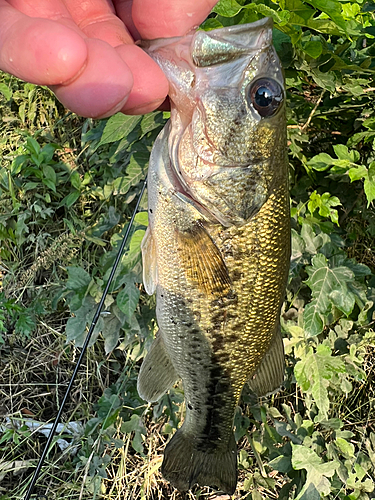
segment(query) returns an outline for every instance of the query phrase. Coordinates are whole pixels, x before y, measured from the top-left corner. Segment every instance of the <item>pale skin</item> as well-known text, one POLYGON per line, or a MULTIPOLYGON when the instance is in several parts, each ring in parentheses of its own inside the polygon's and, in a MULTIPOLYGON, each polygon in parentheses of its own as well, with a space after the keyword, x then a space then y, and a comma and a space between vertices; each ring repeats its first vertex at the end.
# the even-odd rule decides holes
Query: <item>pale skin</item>
POLYGON ((79 115, 96 118, 109 116, 119 111, 129 114, 143 114, 157 109, 163 102, 168 92, 168 83, 160 68, 143 50, 134 44, 136 40, 180 36, 202 23, 218 0, 0 0, 0 70, 10 73, 28 82, 49 86, 64 105, 79 115))

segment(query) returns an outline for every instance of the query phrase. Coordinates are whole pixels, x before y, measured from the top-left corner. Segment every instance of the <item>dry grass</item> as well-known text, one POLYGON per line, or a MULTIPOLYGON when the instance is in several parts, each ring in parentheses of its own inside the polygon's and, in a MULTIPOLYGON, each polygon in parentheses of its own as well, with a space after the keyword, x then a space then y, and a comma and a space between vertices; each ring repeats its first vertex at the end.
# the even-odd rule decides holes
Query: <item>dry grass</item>
MULTIPOLYGON (((10 418, 14 434, 13 440, 9 438, 0 445, 0 494, 7 494, 6 498, 21 499, 25 493, 29 479, 46 442, 46 438, 35 432, 31 433, 21 426, 27 420, 31 419, 43 422, 49 422, 54 420, 73 371, 77 355, 75 347, 65 345, 62 330, 64 318, 54 318, 54 323, 40 325, 39 334, 28 341, 8 334, 0 361, 0 426, 10 418)), ((199 498, 223 500, 230 499, 228 495, 219 494, 208 488, 196 488, 182 495, 161 477, 160 469, 164 447, 168 438, 162 431, 166 419, 154 423, 150 410, 146 415, 147 437, 145 443, 145 457, 137 453, 131 447, 131 434, 124 434, 120 432, 121 421, 116 422, 117 433, 114 437, 124 441, 124 446, 120 448, 108 445, 103 453, 111 458, 106 470, 108 477, 98 489, 97 497, 109 500, 133 500, 137 499, 158 500, 169 498, 173 500, 191 500, 199 498)), ((64 453, 55 445, 49 454, 34 492, 52 499, 88 500, 92 498, 95 487, 88 472, 89 466, 95 458, 97 442, 92 443, 92 455, 84 469, 75 470, 74 457, 69 454, 75 442, 64 453)), ((102 344, 97 343, 89 351, 80 369, 74 388, 63 413, 62 422, 80 421, 84 423, 94 416, 93 408, 106 387, 114 383, 117 377, 111 367, 114 360, 110 355, 103 364, 102 344)), ((232 498, 240 500, 247 497, 248 491, 243 490, 244 481, 249 472, 240 468, 238 490, 232 498)), ((278 490, 285 482, 281 474, 272 471, 278 490)), ((243 437, 239 449, 245 449, 252 457, 252 451, 247 440, 243 437)), ((277 499, 277 492, 263 490, 264 497, 277 499)), ((259 469, 254 459, 255 470, 259 469)))

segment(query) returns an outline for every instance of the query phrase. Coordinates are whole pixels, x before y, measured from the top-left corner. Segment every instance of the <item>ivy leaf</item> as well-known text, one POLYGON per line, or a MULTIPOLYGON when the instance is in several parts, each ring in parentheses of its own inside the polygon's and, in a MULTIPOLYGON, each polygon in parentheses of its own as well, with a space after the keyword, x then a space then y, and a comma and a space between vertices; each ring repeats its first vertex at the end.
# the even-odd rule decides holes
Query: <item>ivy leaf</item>
POLYGON ((329 383, 337 374, 345 372, 345 365, 342 359, 337 356, 333 356, 330 347, 319 343, 315 351, 310 347, 305 357, 296 363, 294 370, 296 380, 304 392, 310 392, 315 400, 316 404, 323 415, 327 418, 329 408, 328 387, 329 383))
POLYGON ((320 312, 318 304, 316 301, 312 301, 312 302, 306 305, 303 313, 304 327, 305 332, 308 334, 308 337, 313 337, 319 335, 323 331, 324 325, 323 316, 320 312))
POLYGON ((280 471, 278 472, 288 473, 291 469, 292 468, 291 461, 291 457, 289 456, 280 455, 275 458, 271 460, 268 464, 271 467, 275 470, 280 471))
POLYGON ((349 442, 345 439, 341 437, 337 437, 335 441, 335 442, 337 446, 345 457, 350 458, 354 457, 355 455, 355 448, 353 444, 349 442))
POLYGON ((312 261, 312 265, 306 268, 309 277, 306 283, 310 288, 312 292, 312 298, 311 305, 305 308, 304 315, 304 326, 307 337, 316 336, 319 332, 319 325, 323 318, 327 321, 328 314, 334 305, 341 311, 348 316, 353 310, 355 303, 355 295, 348 289, 348 283, 354 282, 354 273, 348 267, 342 266, 332 268, 324 255, 320 253, 313 257, 312 261), (339 296, 340 294, 346 296, 340 300, 339 296))
POLYGON ((306 481, 296 500, 320 500, 322 495, 329 495, 331 491, 331 483, 327 478, 332 477, 339 466, 340 465, 338 461, 334 460, 327 462, 323 462, 321 458, 312 450, 305 446, 297 445, 292 443, 292 465, 295 470, 306 469, 307 473, 306 481))

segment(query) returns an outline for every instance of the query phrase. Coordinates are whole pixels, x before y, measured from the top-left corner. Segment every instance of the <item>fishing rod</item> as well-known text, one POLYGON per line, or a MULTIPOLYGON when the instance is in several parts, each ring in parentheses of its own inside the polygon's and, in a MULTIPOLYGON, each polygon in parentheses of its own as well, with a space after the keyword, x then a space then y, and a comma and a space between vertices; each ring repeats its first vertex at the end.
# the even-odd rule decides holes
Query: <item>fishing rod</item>
POLYGON ((143 182, 142 188, 130 221, 120 246, 107 283, 97 308, 91 324, 83 346, 72 376, 66 391, 60 407, 53 425, 48 436, 46 444, 40 457, 24 499, 25 500, 29 500, 32 494, 48 451, 61 418, 62 413, 69 396, 79 369, 93 332, 99 318, 103 305, 122 255, 127 241, 136 215, 147 184, 147 175, 143 182))

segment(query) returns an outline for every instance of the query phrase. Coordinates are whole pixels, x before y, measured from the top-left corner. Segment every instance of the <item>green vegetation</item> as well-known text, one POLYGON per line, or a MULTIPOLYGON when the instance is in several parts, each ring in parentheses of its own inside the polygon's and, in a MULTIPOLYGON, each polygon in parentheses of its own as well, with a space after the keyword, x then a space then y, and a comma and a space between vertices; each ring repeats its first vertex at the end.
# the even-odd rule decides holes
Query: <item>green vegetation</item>
MULTIPOLYGON (((281 313, 288 371, 284 391, 260 403, 247 391, 235 418, 235 432, 239 445, 239 484, 234 499, 317 500, 321 498, 351 500, 375 498, 375 381, 374 372, 375 334, 373 327, 375 316, 375 104, 375 4, 369 1, 277 0, 271 1, 221 0, 203 27, 207 29, 254 21, 268 14, 275 20, 274 41, 285 70, 287 87, 293 251, 287 297, 281 313)), ((78 118, 62 108, 50 92, 3 74, 0 80, 0 282, 0 452, 0 500, 21 499, 46 438, 28 425, 31 420, 46 422, 55 417, 88 327, 94 313, 147 171, 148 156, 154 140, 167 119, 161 112, 139 117, 116 116, 97 122, 78 118)), ((146 198, 136 219, 129 246, 123 257, 85 361, 63 416, 63 423, 78 422, 78 427, 64 429, 65 448, 56 443, 48 456, 36 491, 53 499, 131 499, 183 498, 160 477, 162 447, 183 418, 183 392, 179 385, 152 407, 140 399, 136 390, 137 371, 156 329, 153 298, 146 295, 141 282, 140 244, 147 225, 146 198)), ((196 487, 186 498, 207 498, 210 490, 196 487)))

